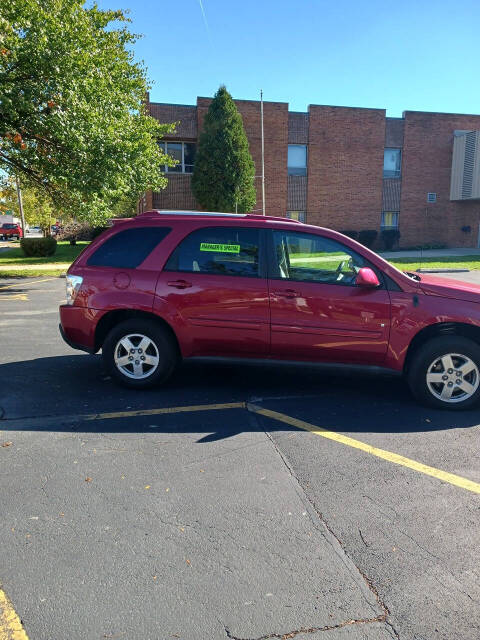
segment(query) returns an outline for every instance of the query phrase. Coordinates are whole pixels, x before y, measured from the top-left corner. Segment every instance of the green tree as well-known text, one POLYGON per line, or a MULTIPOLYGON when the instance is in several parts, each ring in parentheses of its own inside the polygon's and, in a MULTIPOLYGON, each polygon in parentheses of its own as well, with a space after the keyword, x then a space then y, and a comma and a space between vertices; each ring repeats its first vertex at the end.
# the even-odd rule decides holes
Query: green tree
POLYGON ((247 212, 252 210, 256 201, 256 194, 254 181, 255 167, 249 149, 248 141, 244 129, 242 119, 231 96, 225 87, 221 86, 213 98, 204 120, 204 127, 199 139, 192 179, 192 188, 194 196, 202 207, 206 210, 232 212, 247 212))
POLYGON ((126 26, 127 19, 121 11, 101 10, 95 5, 86 8, 83 0, 0 0, 0 168, 11 174, 15 172, 46 194, 63 212, 95 224, 105 219, 116 202, 137 197, 147 189, 160 189, 167 183, 162 173, 163 166, 171 163, 158 146, 158 139, 173 129, 172 125, 162 125, 145 113, 144 100, 148 86, 144 66, 135 62, 131 50, 137 38, 126 26))
POLYGON ((14 216, 18 216, 18 203, 16 190, 14 180, 6 175, 0 181, 0 215, 5 215, 9 211, 13 211, 14 216))
MULTIPOLYGON (((31 226, 36 225, 40 226, 44 234, 48 233, 51 225, 55 223, 57 217, 60 217, 53 204, 47 196, 34 186, 24 186, 22 189, 22 197, 24 214, 26 223, 31 226)), ((7 210, 13 212, 14 217, 20 217, 17 191, 13 177, 6 177, 0 184, 0 213, 4 214, 7 210)))
POLYGON ((51 225, 56 223, 57 216, 54 207, 50 201, 34 187, 22 188, 22 197, 24 214, 26 223, 31 226, 39 225, 45 235, 50 232, 51 225))
POLYGON ((131 217, 135 215, 137 210, 138 198, 136 197, 130 197, 128 198, 124 198, 115 203, 111 210, 111 217, 116 218, 131 217))

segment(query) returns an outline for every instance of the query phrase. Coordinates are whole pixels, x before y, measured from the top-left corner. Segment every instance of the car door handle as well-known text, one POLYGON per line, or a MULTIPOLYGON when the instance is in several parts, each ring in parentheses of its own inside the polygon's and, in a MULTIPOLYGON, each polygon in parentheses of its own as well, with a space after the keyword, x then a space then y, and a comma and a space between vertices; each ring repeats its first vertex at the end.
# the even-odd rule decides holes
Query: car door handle
POLYGON ((192 285, 191 283, 184 280, 178 280, 176 281, 171 281, 167 282, 167 286, 174 287, 180 289, 185 289, 193 286, 192 285))
POLYGON ((284 289, 286 290, 278 291, 274 291, 273 294, 278 297, 293 298, 300 297, 301 295, 300 293, 292 289, 284 289))

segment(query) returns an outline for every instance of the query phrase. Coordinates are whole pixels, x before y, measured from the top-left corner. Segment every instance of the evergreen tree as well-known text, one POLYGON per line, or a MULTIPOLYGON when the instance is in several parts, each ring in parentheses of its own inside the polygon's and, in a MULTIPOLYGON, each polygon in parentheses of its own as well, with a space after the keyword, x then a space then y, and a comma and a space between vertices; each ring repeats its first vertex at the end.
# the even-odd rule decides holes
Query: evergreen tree
POLYGON ((213 98, 204 120, 204 127, 199 139, 192 180, 192 190, 197 201, 205 210, 231 212, 247 212, 252 210, 256 202, 256 195, 254 179, 255 167, 249 149, 248 141, 244 130, 242 118, 225 86, 221 86, 213 98))

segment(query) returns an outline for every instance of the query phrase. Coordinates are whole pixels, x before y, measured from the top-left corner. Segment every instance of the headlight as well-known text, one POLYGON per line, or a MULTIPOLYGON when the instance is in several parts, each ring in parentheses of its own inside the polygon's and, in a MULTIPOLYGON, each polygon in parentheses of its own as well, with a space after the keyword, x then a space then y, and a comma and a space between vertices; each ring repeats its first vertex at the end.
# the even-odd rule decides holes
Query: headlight
POLYGON ((66 275, 66 301, 68 305, 73 305, 74 300, 83 281, 83 277, 74 275, 66 275))

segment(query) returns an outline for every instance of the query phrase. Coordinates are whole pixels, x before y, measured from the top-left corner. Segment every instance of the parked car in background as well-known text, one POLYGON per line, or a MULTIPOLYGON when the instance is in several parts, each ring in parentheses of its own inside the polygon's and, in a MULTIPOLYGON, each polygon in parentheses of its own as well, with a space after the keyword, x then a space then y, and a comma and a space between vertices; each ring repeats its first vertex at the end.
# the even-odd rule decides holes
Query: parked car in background
POLYGON ((72 264, 67 273, 67 304, 60 306, 61 334, 72 347, 94 353, 102 349, 106 367, 117 381, 137 389, 165 382, 183 358, 212 357, 373 365, 404 375, 415 398, 434 407, 456 409, 472 407, 480 398, 480 286, 421 274, 404 273, 361 244, 337 232, 280 218, 246 215, 149 211, 133 219, 120 220, 91 243, 72 264))
POLYGON ((5 240, 10 238, 15 239, 19 239, 23 236, 23 232, 20 224, 16 223, 4 223, 0 228, 0 237, 5 240))
POLYGON ((42 229, 38 226, 32 226, 28 229, 27 233, 31 234, 42 234, 42 229))

